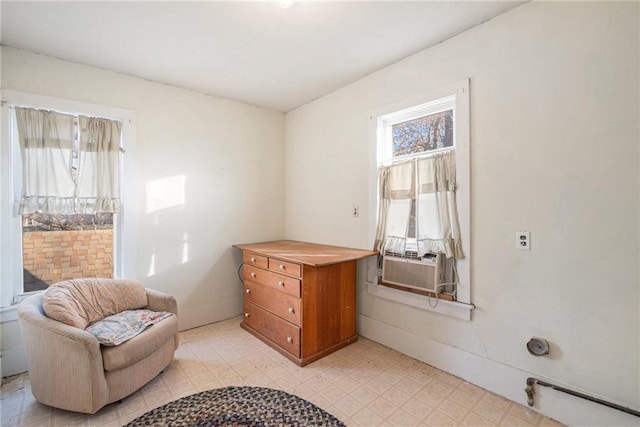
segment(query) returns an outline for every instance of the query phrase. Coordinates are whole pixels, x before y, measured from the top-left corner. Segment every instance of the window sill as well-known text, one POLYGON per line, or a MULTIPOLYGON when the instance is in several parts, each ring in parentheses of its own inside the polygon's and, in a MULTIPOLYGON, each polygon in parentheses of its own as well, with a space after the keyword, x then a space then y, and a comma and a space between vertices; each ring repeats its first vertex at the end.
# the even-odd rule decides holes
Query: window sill
POLYGON ((456 301, 450 301, 439 299, 436 306, 432 307, 435 303, 435 300, 432 296, 430 305, 429 297, 399 290, 371 283, 367 283, 367 292, 371 295, 414 307, 420 309, 445 315, 464 320, 471 321, 471 313, 476 306, 456 301))
POLYGON ((17 321, 18 319, 17 312, 17 308, 18 304, 16 304, 9 306, 0 308, 0 324, 13 321, 17 321))
POLYGON ((17 313, 17 308, 20 303, 24 300, 33 295, 34 295, 44 291, 40 290, 17 295, 14 298, 14 303, 5 307, 0 307, 0 324, 3 323, 18 320, 17 313))

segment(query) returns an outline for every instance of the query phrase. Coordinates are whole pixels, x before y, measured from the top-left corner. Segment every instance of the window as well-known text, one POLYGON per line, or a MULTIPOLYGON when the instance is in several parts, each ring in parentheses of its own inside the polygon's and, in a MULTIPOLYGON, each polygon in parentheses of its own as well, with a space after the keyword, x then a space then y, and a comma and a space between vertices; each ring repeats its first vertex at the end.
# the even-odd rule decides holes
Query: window
POLYGON ((381 126, 382 138, 381 143, 385 146, 379 164, 391 160, 396 161, 410 156, 423 155, 438 150, 454 148, 454 96, 410 108, 407 112, 394 113, 379 119, 379 126, 381 126), (390 159, 387 152, 391 147, 391 154, 390 159))
MULTIPOLYGON (((433 309, 441 300, 470 305, 469 260, 469 130, 468 81, 465 80, 427 95, 382 109, 372 115, 372 134, 375 140, 376 152, 375 172, 378 185, 375 191, 375 199, 378 204, 376 222, 376 248, 381 252, 376 283, 369 286, 370 293, 411 305, 433 309)), ((464 308, 459 317, 467 318, 471 308, 464 308)), ((453 311, 444 304, 437 311, 453 311)))
MULTIPOLYGON (((0 246, 2 299, 0 307, 11 307, 31 292, 41 290, 50 284, 63 279, 78 277, 135 277, 135 212, 132 205, 126 206, 125 201, 134 199, 134 175, 131 167, 135 152, 134 136, 135 116, 131 111, 11 91, 4 91, 2 102, 2 142, 1 163, 0 246), (28 142, 18 140, 18 114, 33 114, 46 109, 52 115, 46 116, 56 130, 53 140, 42 139, 41 147, 30 146, 28 142), (109 197, 107 188, 114 182, 128 182, 117 197, 109 197), (50 148, 56 159, 46 159, 48 167, 43 167, 43 147, 50 148), (112 164, 118 165, 119 169, 109 169, 105 174, 107 180, 86 179, 101 174, 112 164), (31 160, 35 161, 29 170, 24 168, 31 160), (114 126, 110 137, 103 136, 111 131, 109 126, 114 126), (94 189, 97 181, 101 189, 94 189), (38 185, 47 187, 45 192, 38 185), (127 155, 122 155, 126 146, 127 155)), ((29 132, 21 128, 23 137, 29 132)))
POLYGON ((24 294, 45 289, 52 284, 64 280, 81 277, 93 277, 112 278, 114 269, 113 260, 114 247, 113 222, 115 214, 111 213, 81 214, 53 214, 35 213, 22 216, 22 244, 23 290, 24 294))
POLYGON ((392 131, 392 154, 394 158, 415 154, 426 153, 434 150, 454 147, 453 128, 453 109, 448 109, 441 112, 432 113, 410 120, 404 122, 391 125, 392 131))
MULTIPOLYGON (((400 166, 395 169, 395 173, 401 173, 405 175, 412 174, 414 180, 419 177, 419 173, 405 170, 414 168, 419 164, 409 162, 410 158, 414 160, 439 152, 455 150, 454 125, 455 96, 447 97, 385 115, 378 118, 378 137, 379 155, 377 162, 379 168, 389 164, 394 164, 400 166)), ((394 219, 398 225, 398 230, 402 235, 406 228, 406 247, 396 255, 418 258, 416 233, 417 227, 419 197, 415 194, 417 190, 415 182, 407 182, 413 189, 408 188, 405 202, 409 210, 408 223, 394 219)), ((424 223, 423 227, 433 228, 433 223, 424 223)), ((405 183, 398 183, 401 187, 405 183)))

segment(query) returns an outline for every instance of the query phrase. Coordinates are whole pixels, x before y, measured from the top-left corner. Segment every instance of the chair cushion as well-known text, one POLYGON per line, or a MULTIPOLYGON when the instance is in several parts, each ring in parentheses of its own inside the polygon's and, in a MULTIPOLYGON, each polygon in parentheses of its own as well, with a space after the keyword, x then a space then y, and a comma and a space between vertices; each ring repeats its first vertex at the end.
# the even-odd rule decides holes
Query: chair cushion
POLYGON ((161 312, 155 312, 150 310, 140 309, 138 310, 127 310, 95 322, 89 325, 85 330, 95 336, 100 344, 107 346, 115 346, 127 341, 144 331, 148 327, 157 323, 171 315, 171 313, 165 311, 161 312))
POLYGON ((129 279, 112 279, 92 278, 90 279, 76 279, 60 282, 51 286, 44 292, 43 305, 43 310, 48 317, 74 327, 84 329, 91 323, 126 310, 141 308, 147 306, 147 298, 145 288, 140 282, 129 279))
POLYGON ((172 314, 160 322, 146 329, 141 333, 133 338, 117 346, 101 346, 103 360, 104 370, 110 372, 129 366, 144 358, 163 346, 170 340, 174 340, 178 330, 178 325, 177 316, 172 314))

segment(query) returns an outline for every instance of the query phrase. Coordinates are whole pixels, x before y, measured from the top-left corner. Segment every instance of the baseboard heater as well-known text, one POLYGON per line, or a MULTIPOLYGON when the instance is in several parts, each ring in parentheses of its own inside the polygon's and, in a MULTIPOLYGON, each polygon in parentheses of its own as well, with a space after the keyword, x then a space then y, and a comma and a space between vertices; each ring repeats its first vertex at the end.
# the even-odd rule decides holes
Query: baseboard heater
POLYGON ((536 385, 547 387, 584 399, 633 415, 640 418, 640 411, 639 411, 613 403, 560 386, 556 385, 531 377, 526 380, 527 387, 525 389, 527 396, 527 400, 528 406, 532 407, 534 405, 533 398, 535 392, 533 387, 536 385))

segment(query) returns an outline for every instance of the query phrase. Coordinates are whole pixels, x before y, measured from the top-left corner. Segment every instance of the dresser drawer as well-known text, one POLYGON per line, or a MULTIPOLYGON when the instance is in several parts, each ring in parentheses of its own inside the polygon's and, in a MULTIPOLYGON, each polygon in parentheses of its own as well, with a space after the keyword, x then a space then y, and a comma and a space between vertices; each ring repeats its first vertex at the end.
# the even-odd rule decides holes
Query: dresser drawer
POLYGON ((267 279, 265 283, 269 286, 280 291, 298 298, 300 298, 301 292, 301 280, 278 274, 272 272, 268 272, 267 279))
POLYGON ((268 258, 251 252, 243 251, 243 263, 247 265, 256 266, 266 269, 268 268, 268 258))
POLYGON ((270 313, 245 299, 244 304, 244 315, 243 322, 248 326, 296 357, 300 357, 300 328, 270 313))
POLYGON ((243 279, 248 280, 256 281, 262 283, 268 283, 268 277, 270 273, 266 270, 248 265, 243 265, 243 279))
POLYGON ((244 285, 244 298, 260 306, 270 312, 290 322, 300 325, 301 314, 300 311, 300 299, 289 295, 284 294, 269 287, 248 281, 244 285))
POLYGON ((301 277, 301 264, 292 263, 273 258, 269 258, 268 266, 269 270, 290 276, 301 277))

